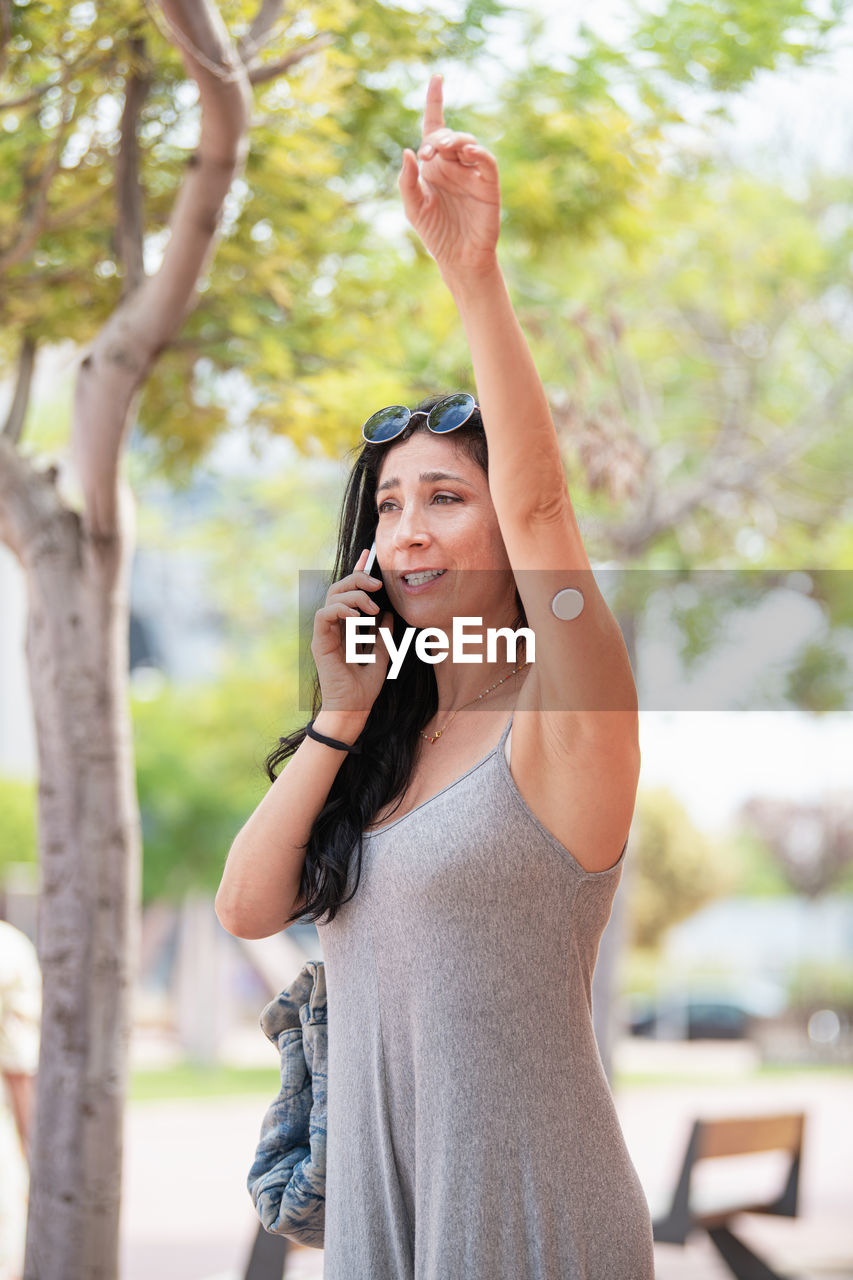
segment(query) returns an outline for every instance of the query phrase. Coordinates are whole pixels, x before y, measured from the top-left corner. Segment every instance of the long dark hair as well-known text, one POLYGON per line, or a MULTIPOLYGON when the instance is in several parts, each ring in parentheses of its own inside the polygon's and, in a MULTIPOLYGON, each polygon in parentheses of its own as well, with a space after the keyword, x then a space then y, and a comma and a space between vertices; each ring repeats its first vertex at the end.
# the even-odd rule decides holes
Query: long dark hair
MULTIPOLYGON (((285 926, 302 917, 329 922, 356 891, 361 873, 362 833, 380 809, 396 797, 401 802, 415 762, 419 733, 437 711, 437 687, 432 665, 420 661, 411 644, 395 681, 384 681, 359 739, 361 754, 348 754, 309 833, 300 886, 304 907, 287 918, 285 926), (345 897, 352 854, 357 857, 355 886, 345 897)), ((376 492, 379 473, 388 445, 363 443, 347 482, 342 505, 336 553, 330 584, 349 573, 363 548, 371 546, 376 526, 376 492)), ((469 420, 453 433, 453 440, 488 474, 488 449, 478 409, 469 420)), ((281 739, 264 763, 271 783, 278 776, 276 771, 296 750, 305 738, 305 726, 281 739)), ((371 593, 382 611, 392 612, 395 642, 407 624, 393 608, 384 589, 371 593)), ((417 431, 427 430, 425 418, 416 418, 392 443, 402 443, 417 431)), ((318 715, 322 696, 315 671, 311 717, 318 715)), ((423 399, 416 408, 427 411, 447 394, 443 393, 423 399)), ((516 626, 527 623, 518 593, 515 597, 519 613, 516 626)))

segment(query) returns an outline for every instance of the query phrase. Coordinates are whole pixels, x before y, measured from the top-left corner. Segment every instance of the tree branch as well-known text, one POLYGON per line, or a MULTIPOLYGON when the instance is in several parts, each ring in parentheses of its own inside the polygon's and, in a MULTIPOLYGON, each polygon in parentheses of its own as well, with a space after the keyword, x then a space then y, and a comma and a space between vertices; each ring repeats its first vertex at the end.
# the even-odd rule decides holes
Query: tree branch
POLYGON ((146 281, 139 293, 139 306, 135 308, 143 326, 142 336, 152 353, 160 350, 178 330, 192 301, 195 285, 213 250, 223 203, 233 180, 245 161, 251 94, 246 75, 214 5, 207 0, 162 0, 162 8, 180 49, 188 72, 198 85, 202 112, 200 140, 175 203, 170 225, 170 236, 159 271, 146 281))
MULTIPOLYGON (((753 493, 759 481, 773 471, 791 466, 811 445, 817 427, 833 418, 853 388, 853 363, 836 380, 821 400, 811 406, 784 432, 773 423, 773 441, 757 445, 744 435, 743 424, 748 419, 754 421, 755 382, 748 369, 744 379, 729 380, 729 396, 721 408, 721 422, 702 475, 673 487, 659 480, 652 466, 645 476, 642 505, 625 521, 614 527, 595 520, 587 525, 589 536, 608 539, 625 554, 636 554, 663 532, 676 526, 720 492, 753 493)), ((711 360, 720 365, 714 350, 731 353, 742 368, 742 356, 711 317, 684 312, 684 317, 702 341, 711 360)), ((784 316, 779 309, 769 319, 769 346, 776 342, 784 316)))
POLYGON ((332 43, 335 38, 333 34, 326 32, 318 35, 275 62, 255 65, 248 68, 248 77, 252 86, 268 82, 279 77, 307 57, 332 43))
MULTIPOLYGON (((43 231, 51 183, 59 167, 66 136, 73 118, 73 106, 57 133, 54 146, 39 176, 29 202, 29 206, 23 218, 18 239, 4 252, 0 253, 0 275, 26 257, 43 231)), ((69 94, 64 101, 68 106, 69 94)))
MULTIPOLYGON (((758 395, 758 361, 747 356, 714 317, 697 309, 683 307, 681 314, 702 343, 706 355, 717 371, 718 380, 725 395, 721 398, 720 425, 710 455, 719 458, 734 452, 742 437, 743 425, 753 412, 758 395)), ((765 358, 779 338, 789 313, 784 305, 777 304, 763 320, 766 335, 765 358)))
POLYGON ((40 554, 45 538, 54 537, 53 527, 56 517, 63 514, 66 518, 77 519, 76 514, 65 507, 56 489, 57 468, 51 465, 44 471, 38 470, 29 459, 19 453, 11 439, 4 433, 0 433, 0 541, 6 544, 22 563, 40 554))
POLYGON ((198 86, 201 108, 200 139, 177 196, 170 221, 170 235, 160 268, 120 305, 95 338, 76 382, 71 447, 84 495, 86 517, 92 537, 111 538, 118 528, 118 464, 132 400, 159 354, 175 336, 194 301, 197 283, 213 252, 224 200, 246 157, 251 90, 244 70, 212 0, 162 0, 162 11, 187 70, 198 86))
MULTIPOLYGON (((39 101, 46 93, 58 86, 63 88, 73 79, 84 73, 105 65, 110 66, 116 61, 116 52, 99 50, 96 44, 82 51, 73 61, 66 62, 58 55, 58 60, 64 68, 62 75, 58 80, 49 78, 37 87, 21 97, 16 99, 0 100, 0 112, 18 109, 39 101)), ((2 6, 7 0, 0 0, 0 13, 2 6)))
POLYGON ((748 456, 727 455, 713 459, 703 477, 687 481, 671 491, 664 486, 658 490, 659 500, 654 508, 612 530, 612 536, 620 547, 634 555, 665 530, 675 528, 695 510, 707 504, 714 495, 723 492, 747 493, 753 491, 764 476, 795 461, 813 443, 816 426, 827 420, 853 385, 853 364, 825 395, 820 407, 802 415, 790 431, 780 434, 773 444, 755 450, 748 456))
POLYGON ((18 370, 15 389, 7 418, 2 430, 2 434, 15 446, 19 442, 23 427, 29 402, 33 371, 35 362, 36 342, 32 335, 26 334, 23 339, 18 364, 18 370))
MULTIPOLYGON (((63 207, 63 209, 45 220, 42 228, 45 233, 50 233, 60 230, 76 221, 104 200, 104 192, 102 188, 93 195, 76 205, 63 207)), ((43 275, 39 273, 39 279, 44 279, 43 275)))
POLYGON ((612 311, 604 327, 604 343, 610 355, 611 367, 625 412, 638 418, 643 432, 644 446, 647 450, 647 442, 658 435, 656 423, 649 396, 640 367, 622 341, 622 325, 616 313, 612 311))
POLYGON ((6 47, 11 37, 11 6, 12 0, 0 0, 0 75, 2 75, 6 65, 6 47))
POLYGON ((284 7, 283 0, 263 0, 246 36, 241 39, 237 47, 238 54, 244 64, 248 65, 257 53, 265 44, 267 35, 278 20, 284 7))
POLYGON ((143 195, 140 181, 137 130, 138 119, 151 85, 151 69, 146 57, 144 38, 137 36, 130 41, 132 68, 126 79, 125 98, 120 127, 120 145, 116 165, 117 222, 116 235, 116 248, 117 256, 124 269, 123 294, 131 293, 140 285, 145 275, 143 261, 143 195))
MULTIPOLYGON (((15 110, 40 100, 49 89, 53 87, 53 83, 47 83, 17 99, 0 100, 0 113, 6 111, 15 110)), ((2 67, 2 59, 0 59, 0 67, 2 67)))

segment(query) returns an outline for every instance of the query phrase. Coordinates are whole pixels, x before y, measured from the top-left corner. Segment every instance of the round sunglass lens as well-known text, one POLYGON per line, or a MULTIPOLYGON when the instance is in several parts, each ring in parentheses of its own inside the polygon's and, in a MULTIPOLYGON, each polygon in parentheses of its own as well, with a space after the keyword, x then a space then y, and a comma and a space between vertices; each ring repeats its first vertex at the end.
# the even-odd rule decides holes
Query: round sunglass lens
POLYGON ((451 431, 461 426, 472 414, 476 406, 474 398, 468 393, 459 392, 447 397, 438 404, 430 411, 428 419, 428 427, 434 432, 442 433, 451 431))
POLYGON ((404 430, 410 418, 410 410, 404 406, 390 406, 379 411, 370 417, 362 428, 362 434, 367 441, 374 443, 382 443, 394 438, 404 430))

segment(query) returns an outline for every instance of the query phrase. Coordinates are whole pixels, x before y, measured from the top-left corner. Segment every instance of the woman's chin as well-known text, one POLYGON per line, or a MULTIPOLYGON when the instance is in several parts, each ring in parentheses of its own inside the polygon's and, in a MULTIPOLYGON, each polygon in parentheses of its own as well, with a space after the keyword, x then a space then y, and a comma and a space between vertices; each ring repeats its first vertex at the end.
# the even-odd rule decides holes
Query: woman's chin
POLYGON ((447 634, 448 638, 452 638, 453 626, 453 614, 448 612, 446 608, 436 608, 435 603, 430 601, 407 598, 394 603, 396 611, 406 624, 421 630, 428 628, 438 628, 447 634))
POLYGON ((437 628, 447 633, 448 637, 452 636, 453 619, 442 614, 437 616, 435 611, 424 606, 420 606, 406 601, 398 611, 407 625, 422 630, 428 628, 437 628))

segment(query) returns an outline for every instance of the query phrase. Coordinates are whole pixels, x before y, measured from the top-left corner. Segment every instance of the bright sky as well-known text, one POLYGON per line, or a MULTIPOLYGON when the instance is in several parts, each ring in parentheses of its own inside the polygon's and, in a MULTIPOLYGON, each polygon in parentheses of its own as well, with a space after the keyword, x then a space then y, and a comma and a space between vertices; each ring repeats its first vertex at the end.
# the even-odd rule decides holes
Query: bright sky
MULTIPOLYGON (((761 169, 767 163, 777 174, 782 166, 790 170, 818 160, 825 166, 849 174, 853 157, 853 13, 844 26, 835 33, 832 53, 821 62, 803 69, 759 73, 751 87, 740 93, 732 104, 733 125, 718 124, 716 136, 735 157, 748 158, 761 169)), ((581 21, 617 46, 635 21, 632 15, 635 5, 626 0, 598 0, 591 6, 584 0, 533 0, 521 8, 539 12, 547 18, 547 47, 542 50, 543 58, 570 54, 574 46, 581 21)), ((526 55, 508 31, 493 46, 508 66, 521 63, 526 55)), ((810 7, 829 17, 829 0, 812 0, 810 7)), ((696 108, 686 95, 682 105, 687 119, 697 118, 696 108)), ((647 2, 635 6, 648 11, 662 6, 647 2)))
POLYGON ((746 712, 644 712, 641 717, 641 788, 667 786, 681 798, 697 826, 710 831, 725 829, 741 801, 756 793, 790 799, 815 799, 827 790, 850 790, 853 766, 853 716, 847 712, 818 717, 792 711, 746 712))

